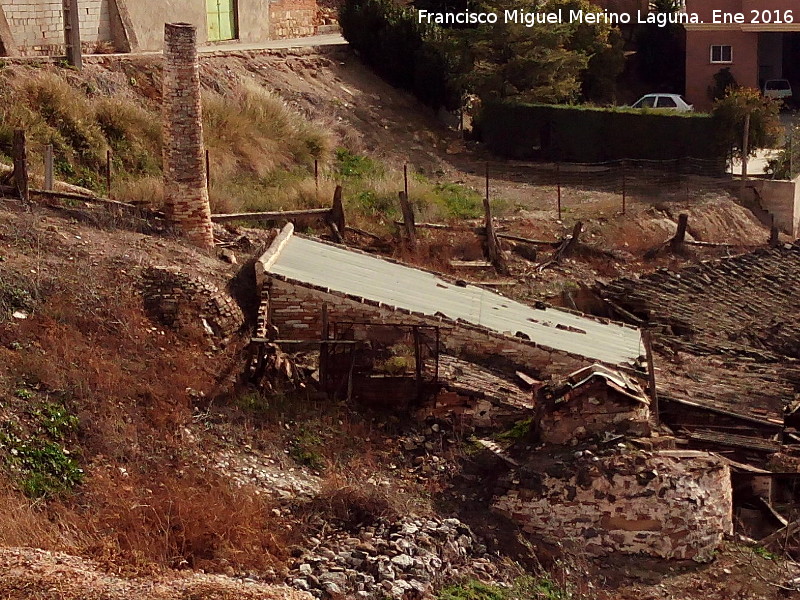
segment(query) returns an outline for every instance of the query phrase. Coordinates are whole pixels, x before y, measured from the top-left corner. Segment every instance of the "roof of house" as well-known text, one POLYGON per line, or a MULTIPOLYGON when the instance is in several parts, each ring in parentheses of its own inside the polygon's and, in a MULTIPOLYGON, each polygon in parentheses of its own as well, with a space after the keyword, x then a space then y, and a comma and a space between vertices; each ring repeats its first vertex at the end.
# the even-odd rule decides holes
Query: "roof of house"
POLYGON ((659 352, 656 377, 659 396, 698 407, 775 425, 782 425, 784 407, 793 400, 800 387, 800 318, 796 296, 800 283, 800 245, 787 244, 777 248, 760 250, 728 258, 703 262, 676 272, 663 269, 638 279, 624 278, 598 288, 600 295, 615 306, 656 331, 655 345, 659 352))
POLYGON ((430 317, 441 317, 454 321, 460 321, 510 336, 526 337, 539 346, 580 356, 613 365, 634 364, 643 353, 640 331, 635 327, 589 317, 553 307, 534 308, 473 285, 458 285, 436 274, 357 251, 292 234, 285 229, 259 262, 266 274, 381 304, 390 309, 398 309, 430 317))
POLYGON ((551 391, 547 395, 548 399, 557 403, 568 402, 573 396, 572 392, 592 383, 601 383, 633 401, 649 405, 649 399, 637 381, 621 372, 596 364, 578 370, 572 373, 563 384, 549 387, 551 391))

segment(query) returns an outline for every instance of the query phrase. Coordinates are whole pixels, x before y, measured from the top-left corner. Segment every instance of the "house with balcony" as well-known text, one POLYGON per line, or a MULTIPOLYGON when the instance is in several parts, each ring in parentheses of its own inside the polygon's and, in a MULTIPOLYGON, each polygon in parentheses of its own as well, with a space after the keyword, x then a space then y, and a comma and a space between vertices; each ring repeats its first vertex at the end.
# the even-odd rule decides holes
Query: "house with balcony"
POLYGON ((739 85, 761 88, 764 81, 772 79, 789 79, 794 90, 800 90, 800 4, 795 0, 685 0, 686 12, 699 14, 699 23, 686 24, 686 99, 701 111, 712 107, 711 91, 714 84, 714 75, 727 67, 739 85))

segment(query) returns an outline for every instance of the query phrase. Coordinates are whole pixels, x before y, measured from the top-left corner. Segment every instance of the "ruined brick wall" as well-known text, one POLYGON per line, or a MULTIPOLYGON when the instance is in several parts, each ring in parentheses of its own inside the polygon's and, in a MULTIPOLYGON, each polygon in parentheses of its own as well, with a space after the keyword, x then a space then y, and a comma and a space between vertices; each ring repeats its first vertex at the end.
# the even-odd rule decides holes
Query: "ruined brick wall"
POLYGON ((270 39, 279 39, 301 37, 314 35, 316 31, 317 5, 316 0, 278 0, 269 2, 270 39))
POLYGON ((575 543, 590 554, 601 555, 611 552, 640 553, 663 558, 709 560, 725 534, 732 533, 732 492, 729 467, 718 458, 702 452, 664 452, 655 453, 625 453, 602 457, 584 455, 569 466, 514 474, 514 484, 494 501, 494 508, 518 523, 525 532, 555 541, 575 543))
POLYGON ((179 331, 201 331, 223 340, 227 339, 241 328, 245 320, 242 311, 229 294, 214 284, 184 273, 177 267, 163 267, 156 266, 147 268, 142 277, 142 292, 146 313, 154 320, 166 326, 179 331))
POLYGON ((649 419, 649 406, 625 397, 609 389, 602 380, 597 379, 565 394, 561 402, 541 402, 538 414, 538 429, 539 437, 542 442, 554 444, 575 444, 593 437, 607 433, 613 433, 642 436, 650 434, 649 419))
POLYGON ((165 24, 164 77, 163 101, 164 111, 164 142, 163 146, 165 198, 165 208, 168 217, 195 245, 211 249, 214 244, 206 176, 205 151, 203 140, 199 67, 196 44, 196 27, 183 23, 165 24))
MULTIPOLYGON (((270 323, 278 328, 280 337, 286 339, 318 339, 321 334, 321 321, 322 305, 327 302, 329 322, 342 321, 370 321, 374 323, 401 323, 440 326, 442 350, 450 354, 470 359, 507 371, 520 366, 549 375, 564 376, 589 363, 587 359, 539 347, 531 342, 498 334, 465 324, 459 325, 432 317, 424 317, 387 307, 304 286, 273 276, 265 283, 268 296, 270 323)), ((366 340, 367 332, 363 330, 362 334, 366 340)))
MULTIPOLYGON (((60 55, 65 53, 63 0, 0 0, 0 4, 8 22, 18 53, 23 56, 48 55, 60 55)), ((79 16, 81 40, 84 51, 93 52, 99 42, 113 42, 110 13, 112 0, 82 0, 79 4, 79 16)))

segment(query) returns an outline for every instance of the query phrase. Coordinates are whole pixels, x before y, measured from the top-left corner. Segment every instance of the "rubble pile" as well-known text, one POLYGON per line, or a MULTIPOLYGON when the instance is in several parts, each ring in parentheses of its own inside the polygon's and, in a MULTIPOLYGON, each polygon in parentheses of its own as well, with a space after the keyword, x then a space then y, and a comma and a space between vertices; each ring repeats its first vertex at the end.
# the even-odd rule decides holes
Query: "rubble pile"
POLYGON ((378 519, 373 525, 362 528, 355 538, 344 532, 335 532, 323 541, 315 537, 309 540, 313 548, 297 558, 286 582, 296 589, 308 591, 319 599, 344 596, 362 598, 388 597, 397 598, 420 598, 431 592, 434 583, 467 575, 486 578, 499 574, 492 557, 467 526, 457 519, 422 518, 406 517, 399 520, 378 519))

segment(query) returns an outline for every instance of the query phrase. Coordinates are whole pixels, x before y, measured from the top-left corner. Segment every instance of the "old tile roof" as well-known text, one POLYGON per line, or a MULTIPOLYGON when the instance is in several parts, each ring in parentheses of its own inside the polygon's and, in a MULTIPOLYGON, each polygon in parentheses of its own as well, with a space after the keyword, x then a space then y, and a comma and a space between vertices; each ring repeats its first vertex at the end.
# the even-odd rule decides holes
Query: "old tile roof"
POLYGON ((447 387, 451 389, 469 391, 477 395, 496 402, 507 403, 522 409, 532 409, 534 404, 532 391, 523 389, 521 385, 506 375, 466 361, 442 353, 439 357, 439 380, 447 387))
POLYGON ((787 244, 778 248, 761 250, 729 258, 703 262, 676 272, 662 269, 638 279, 624 278, 599 287, 598 291, 620 315, 655 332, 657 387, 660 397, 782 425, 784 407, 793 401, 800 387, 800 315, 796 295, 800 285, 800 245, 787 244))

